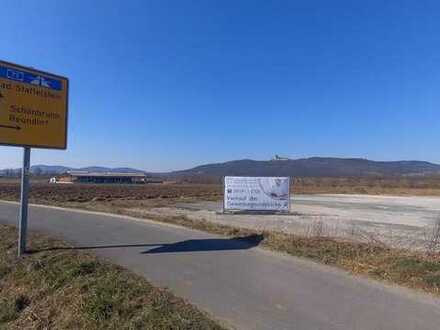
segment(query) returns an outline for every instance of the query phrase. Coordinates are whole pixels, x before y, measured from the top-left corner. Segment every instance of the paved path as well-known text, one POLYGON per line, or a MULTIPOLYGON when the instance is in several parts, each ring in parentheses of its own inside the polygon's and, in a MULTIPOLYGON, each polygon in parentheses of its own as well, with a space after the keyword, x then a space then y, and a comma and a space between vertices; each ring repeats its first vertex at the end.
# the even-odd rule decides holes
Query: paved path
MULTIPOLYGON (((388 287, 362 279, 349 276, 342 272, 309 262, 265 251, 246 242, 227 239, 201 232, 129 219, 130 218, 42 207, 30 207, 29 229, 43 231, 66 239, 78 246, 99 247, 92 251, 143 276, 156 285, 170 288, 174 293, 187 299, 226 324, 238 329, 313 329, 404 330, 408 329, 427 330, 439 329, 440 319, 440 301, 423 295, 414 294, 407 290, 388 287)), ((15 223, 17 218, 17 204, 0 202, 0 223, 15 223)))

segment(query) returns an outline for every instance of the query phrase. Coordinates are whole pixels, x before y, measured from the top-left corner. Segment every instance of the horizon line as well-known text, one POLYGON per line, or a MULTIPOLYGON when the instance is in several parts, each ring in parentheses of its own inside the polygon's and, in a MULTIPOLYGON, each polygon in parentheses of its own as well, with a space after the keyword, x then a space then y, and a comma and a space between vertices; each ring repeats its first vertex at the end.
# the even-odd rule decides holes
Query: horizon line
MULTIPOLYGON (((212 162, 196 165, 192 167, 182 169, 178 169, 161 171, 154 171, 141 169, 136 167, 126 166, 116 166, 112 167, 99 165, 75 166, 62 165, 52 164, 39 164, 31 165, 31 168, 40 166, 55 167, 65 167, 71 169, 80 169, 98 167, 114 170, 115 169, 123 168, 127 168, 148 173, 165 173, 185 171, 193 169, 202 166, 218 164, 223 164, 231 162, 242 161, 246 160, 260 162, 265 162, 276 161, 274 162, 293 161, 304 160, 316 158, 327 159, 354 160, 362 160, 374 162, 388 163, 397 162, 422 162, 440 166, 440 163, 422 160, 414 160, 416 159, 408 160, 376 160, 367 158, 357 157, 345 157, 323 156, 312 156, 308 157, 292 158, 285 157, 281 157, 284 158, 280 160, 272 159, 263 159, 263 160, 247 158, 228 160, 226 161, 212 162)), ((0 168, 1 171, 10 169, 15 170, 21 169, 20 167, 10 168, 0 168)))

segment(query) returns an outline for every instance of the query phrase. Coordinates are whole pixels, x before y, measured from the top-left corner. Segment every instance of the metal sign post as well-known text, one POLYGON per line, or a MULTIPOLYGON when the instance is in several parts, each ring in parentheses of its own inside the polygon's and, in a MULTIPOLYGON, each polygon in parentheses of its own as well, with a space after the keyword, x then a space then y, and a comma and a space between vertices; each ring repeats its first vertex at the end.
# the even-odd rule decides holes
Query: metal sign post
POLYGON ((20 257, 25 253, 26 249, 27 224, 28 212, 28 199, 29 183, 30 161, 30 155, 31 149, 28 147, 24 147, 23 160, 23 164, 21 176, 21 197, 20 201, 19 224, 18 256, 20 257))

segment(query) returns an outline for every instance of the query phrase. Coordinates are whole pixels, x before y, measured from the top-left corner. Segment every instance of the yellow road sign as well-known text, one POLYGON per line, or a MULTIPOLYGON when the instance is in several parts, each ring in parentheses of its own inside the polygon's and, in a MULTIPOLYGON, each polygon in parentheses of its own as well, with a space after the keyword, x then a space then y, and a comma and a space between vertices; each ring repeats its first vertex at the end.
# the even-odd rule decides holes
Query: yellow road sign
POLYGON ((58 149, 66 149, 67 145, 68 96, 68 79, 64 77, 9 63, 0 60, 0 144, 6 145, 58 149))

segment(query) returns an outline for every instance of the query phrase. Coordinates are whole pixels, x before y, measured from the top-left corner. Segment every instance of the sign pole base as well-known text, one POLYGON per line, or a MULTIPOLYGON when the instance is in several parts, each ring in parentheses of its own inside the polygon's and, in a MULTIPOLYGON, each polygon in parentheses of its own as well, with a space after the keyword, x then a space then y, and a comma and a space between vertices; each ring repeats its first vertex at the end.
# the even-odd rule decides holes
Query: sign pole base
POLYGON ((19 225, 18 253, 18 257, 21 257, 26 251, 27 224, 28 216, 28 200, 30 165, 30 157, 31 149, 28 147, 24 147, 23 160, 23 165, 21 175, 21 197, 20 202, 19 225))

